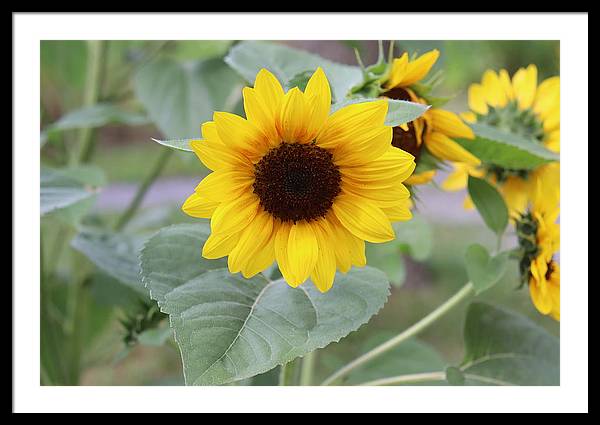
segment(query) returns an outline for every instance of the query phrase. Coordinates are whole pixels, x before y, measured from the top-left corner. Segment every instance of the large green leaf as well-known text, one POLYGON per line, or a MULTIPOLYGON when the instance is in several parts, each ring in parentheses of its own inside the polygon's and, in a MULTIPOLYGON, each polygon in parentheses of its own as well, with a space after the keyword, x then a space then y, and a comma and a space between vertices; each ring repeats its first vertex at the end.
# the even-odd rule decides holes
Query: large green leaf
POLYGON ((483 303, 473 303, 468 310, 464 332, 466 355, 460 368, 465 378, 465 385, 559 385, 560 377, 560 351, 559 340, 544 329, 521 315, 483 303))
POLYGON ((47 132, 68 130, 82 128, 100 127, 109 124, 142 125, 149 122, 148 118, 144 115, 139 113, 127 111, 116 105, 107 103, 102 103, 71 111, 63 116, 57 121, 49 126, 45 131, 47 132))
POLYGON ((559 160, 559 155, 549 150, 539 143, 520 136, 502 131, 492 126, 474 123, 470 125, 476 136, 475 140, 463 139, 457 139, 458 143, 468 150, 485 163, 494 164, 505 168, 516 169, 533 169, 546 163, 559 160))
POLYGON ((220 59, 188 63, 179 63, 172 59, 164 59, 151 63, 142 68, 136 75, 134 79, 135 94, 146 109, 150 117, 167 138, 188 138, 199 137, 201 124, 212 119, 213 111, 228 111, 234 108, 240 99, 242 86, 240 78, 220 59))
POLYGON ((146 237, 135 235, 131 235, 123 233, 113 233, 102 230, 88 228, 80 231, 72 241, 71 245, 94 263, 100 270, 144 296, 148 295, 141 282, 139 262, 139 253, 146 237))
POLYGON ((50 169, 52 168, 42 167, 40 173, 40 211, 42 216, 54 211, 60 210, 68 207, 90 198, 94 196, 97 191, 96 187, 85 183, 71 175, 68 170, 50 169))
POLYGON ((262 68, 266 68, 276 76, 282 84, 286 84, 300 74, 322 67, 329 81, 333 96, 336 101, 340 101, 344 99, 352 87, 362 81, 362 72, 359 67, 346 65, 333 62, 311 53, 276 43, 259 41, 243 41, 232 47, 225 60, 228 64, 250 83, 254 83, 256 75, 262 68))
POLYGON ((469 246, 465 255, 465 260, 467 272, 470 280, 473 284, 478 294, 490 288, 498 282, 503 276, 506 269, 509 256, 509 252, 505 251, 493 257, 491 257, 486 248, 478 244, 474 244, 469 246))
POLYGON ((502 235, 508 224, 508 210, 505 201, 497 190, 489 183, 485 180, 470 176, 468 177, 468 191, 472 200, 487 226, 498 235, 502 235))
POLYGON ((162 311, 169 314, 176 340, 181 350, 186 383, 192 385, 216 385, 228 383, 257 375, 338 340, 357 329, 381 309, 389 294, 389 285, 384 273, 372 268, 354 269, 345 275, 337 274, 335 286, 328 292, 322 295, 310 282, 296 289, 290 287, 282 280, 270 281, 261 274, 246 280, 238 274, 232 275, 223 267, 226 262, 202 259, 201 248, 210 231, 206 223, 177 225, 162 229, 148 241, 142 251, 141 262, 143 281, 162 311))

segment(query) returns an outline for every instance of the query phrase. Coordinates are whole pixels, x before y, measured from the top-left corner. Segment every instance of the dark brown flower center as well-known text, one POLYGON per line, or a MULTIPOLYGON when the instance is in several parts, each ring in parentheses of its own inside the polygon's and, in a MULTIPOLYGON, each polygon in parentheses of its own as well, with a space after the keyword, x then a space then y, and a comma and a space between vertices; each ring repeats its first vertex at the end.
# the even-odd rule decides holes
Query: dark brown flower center
POLYGON ((547 271, 545 275, 545 279, 548 280, 550 280, 552 275, 554 271, 554 263, 553 261, 549 261, 551 262, 547 263, 547 271))
MULTIPOLYGON (((411 121, 408 125, 408 131, 403 130, 401 127, 394 127, 393 132, 392 145, 411 154, 418 160, 422 148, 422 144, 419 145, 415 127, 411 121)), ((395 88, 383 93, 383 96, 397 100, 412 101, 411 97, 408 91, 402 88, 395 88)))
POLYGON ((259 198, 261 206, 275 217, 285 221, 315 220, 320 217, 324 217, 331 207, 334 199, 341 191, 341 177, 338 167, 334 164, 332 154, 326 150, 313 144, 284 143, 270 150, 255 166, 255 181, 252 188, 259 198))

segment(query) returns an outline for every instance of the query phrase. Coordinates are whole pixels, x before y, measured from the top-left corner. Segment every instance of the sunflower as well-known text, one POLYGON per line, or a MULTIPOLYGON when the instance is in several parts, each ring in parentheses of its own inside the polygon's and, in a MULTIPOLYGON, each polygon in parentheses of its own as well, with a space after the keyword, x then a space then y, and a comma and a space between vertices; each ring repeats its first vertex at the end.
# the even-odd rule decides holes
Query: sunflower
POLYGON ((284 279, 295 288, 310 278, 320 291, 325 292, 332 287, 336 269, 346 273, 352 266, 365 266, 365 241, 379 243, 392 240, 395 236, 390 222, 410 219, 409 190, 401 183, 411 175, 415 167, 414 156, 391 146, 392 128, 384 124, 389 102, 385 100, 351 104, 330 115, 331 93, 328 81, 322 69, 317 68, 303 92, 296 86, 285 93, 279 81, 264 68, 257 75, 254 88, 244 87, 243 95, 246 118, 224 112, 214 112, 213 121, 202 124, 202 140, 194 140, 189 144, 199 158, 212 172, 201 181, 181 209, 191 217, 210 218, 211 234, 203 247, 202 256, 212 259, 228 256, 228 267, 231 273, 241 272, 244 277, 248 278, 266 269, 276 260, 284 279))
POLYGON ((528 284, 531 298, 535 306, 540 313, 550 316, 560 321, 560 276, 559 265, 554 259, 554 254, 559 251, 560 239, 560 231, 559 226, 556 222, 559 214, 558 197, 546 196, 547 191, 541 188, 543 184, 539 181, 537 187, 530 210, 522 214, 516 224, 517 234, 521 252, 520 269, 523 283, 528 284))
MULTIPOLYGON (((452 139, 455 138, 474 139, 474 134, 470 127, 455 113, 438 108, 432 107, 420 117, 409 123, 394 128, 393 134, 392 145, 413 154, 418 165, 424 148, 438 160, 456 161, 475 166, 480 165, 480 160, 452 139)), ((440 55, 438 50, 432 50, 411 61, 406 52, 399 58, 394 59, 387 82, 384 85, 386 90, 382 95, 392 99, 410 101, 423 104, 429 103, 417 95, 415 85, 424 79, 440 55)), ((436 169, 430 169, 422 171, 418 171, 405 182, 414 185, 427 183, 433 179, 436 169)))
MULTIPOLYGON (((550 150, 558 153, 560 148, 560 78, 556 76, 547 79, 537 86, 537 68, 532 64, 525 68, 520 68, 511 78, 505 69, 498 71, 488 70, 483 74, 481 82, 471 85, 468 94, 470 112, 462 114, 466 121, 486 124, 512 134, 517 134, 541 144, 550 150)), ((541 166, 533 170, 504 168, 493 164, 483 164, 478 167, 463 161, 463 164, 455 164, 455 170, 441 186, 448 190, 462 190, 466 185, 468 175, 483 176, 498 187, 512 213, 520 213, 524 212, 536 189, 537 181, 543 178, 549 178, 558 181, 559 164, 553 163, 541 166)), ((465 206, 472 207, 472 203, 468 199, 465 206)))

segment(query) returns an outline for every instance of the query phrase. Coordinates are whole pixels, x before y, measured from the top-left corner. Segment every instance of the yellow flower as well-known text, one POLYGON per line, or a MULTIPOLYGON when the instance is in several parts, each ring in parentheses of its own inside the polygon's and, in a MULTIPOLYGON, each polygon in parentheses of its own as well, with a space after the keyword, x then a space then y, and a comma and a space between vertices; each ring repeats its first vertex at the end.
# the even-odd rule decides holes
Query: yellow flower
POLYGON ((295 87, 285 93, 277 79, 264 68, 258 73, 254 87, 243 89, 244 105, 247 119, 226 112, 214 112, 213 121, 202 124, 203 140, 191 141, 191 146, 201 161, 212 171, 198 186, 181 208, 190 216, 211 219, 211 234, 203 248, 203 256, 210 259, 228 256, 228 270, 248 278, 266 269, 276 260, 288 285, 296 287, 310 278, 320 291, 325 292, 332 287, 336 269, 346 272, 353 266, 365 266, 365 241, 376 243, 391 241, 395 236, 390 221, 410 220, 409 192, 402 182, 411 175, 415 167, 414 156, 391 146, 392 128, 384 125, 388 104, 385 100, 352 104, 330 114, 331 94, 328 80, 320 67, 311 77, 304 92, 295 87))
MULTIPOLYGON (((474 135, 472 131, 457 114, 438 108, 431 108, 417 119, 402 126, 395 127, 392 145, 413 154, 417 164, 424 145, 433 156, 441 160, 456 161, 476 166, 480 164, 481 161, 452 139, 459 138, 473 139, 474 135)), ((439 56, 439 50, 433 50, 411 61, 406 53, 393 61, 389 78, 385 85, 387 91, 382 94, 389 98, 427 104, 425 100, 419 97, 411 87, 422 80, 427 75, 439 56)), ((429 170, 412 175, 405 183, 412 185, 424 184, 432 180, 435 175, 435 170, 429 170)))
MULTIPOLYGON (((469 87, 468 100, 471 111, 461 115, 466 121, 482 123, 535 140, 554 152, 559 152, 560 138, 560 77, 550 77, 537 86, 537 68, 531 64, 526 68, 521 68, 510 78, 508 72, 504 69, 497 73, 491 70, 486 70, 480 83, 473 84, 469 87)), ((475 172, 486 177, 495 184, 503 195, 512 214, 524 212, 536 189, 538 179, 549 178, 558 181, 559 169, 558 164, 553 163, 530 170, 509 169, 489 164, 483 164, 479 167, 455 166, 455 172, 450 179, 459 180, 458 174, 466 176, 475 172)), ((456 190, 464 188, 448 182, 442 186, 454 187, 448 190, 456 190)), ((466 201, 467 206, 471 205, 470 201, 466 201)))
POLYGON ((539 180, 529 213, 521 215, 516 224, 519 243, 523 255, 520 262, 522 276, 529 286, 531 299, 539 312, 546 315, 550 315, 557 320, 560 320, 560 278, 559 265, 553 258, 555 253, 559 251, 560 245, 560 231, 559 226, 556 222, 559 214, 558 199, 546 196, 547 191, 542 188, 543 184, 539 180))
POLYGON ((560 320, 560 272, 558 263, 554 261, 547 262, 540 256, 535 259, 531 264, 531 277, 529 283, 530 296, 537 310, 544 315, 549 315, 556 320, 560 320))

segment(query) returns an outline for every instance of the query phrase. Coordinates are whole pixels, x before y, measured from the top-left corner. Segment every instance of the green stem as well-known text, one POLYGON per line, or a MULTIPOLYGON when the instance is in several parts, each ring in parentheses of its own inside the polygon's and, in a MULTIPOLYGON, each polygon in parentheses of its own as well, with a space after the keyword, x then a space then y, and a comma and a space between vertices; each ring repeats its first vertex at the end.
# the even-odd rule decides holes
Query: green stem
MULTIPOLYGON (((103 63, 103 41, 97 40, 89 40, 87 43, 88 49, 87 70, 85 88, 83 102, 83 107, 91 106, 97 103, 99 93, 101 74, 101 70, 103 63)), ((78 163, 89 161, 93 148, 93 129, 85 127, 80 131, 78 143, 79 151, 75 162, 78 163)))
POLYGON ((301 362, 295 360, 285 364, 281 366, 279 380, 279 386, 291 386, 295 385, 295 380, 297 373, 298 366, 301 362))
POLYGON ((314 374, 315 364, 316 366, 316 361, 317 351, 313 351, 304 356, 302 360, 302 366, 300 378, 300 386, 312 386, 312 378, 314 374))
POLYGON ((118 220, 115 226, 115 231, 121 230, 129 221, 133 216, 139 207, 146 193, 151 185, 156 179, 158 177, 170 158, 173 151, 165 148, 146 177, 139 187, 133 199, 128 207, 118 220))
POLYGON ((369 362, 401 344, 403 342, 413 337, 425 329, 467 298, 474 294, 473 283, 469 282, 464 286, 453 296, 435 310, 415 324, 398 335, 389 340, 354 360, 334 373, 324 381, 321 385, 332 385, 345 376, 357 368, 369 362))
POLYGON ((446 377, 445 372, 429 372, 427 373, 423 373, 404 375, 392 377, 384 378, 363 383, 359 384, 359 386, 382 386, 404 384, 412 384, 419 383, 445 381, 446 377))

